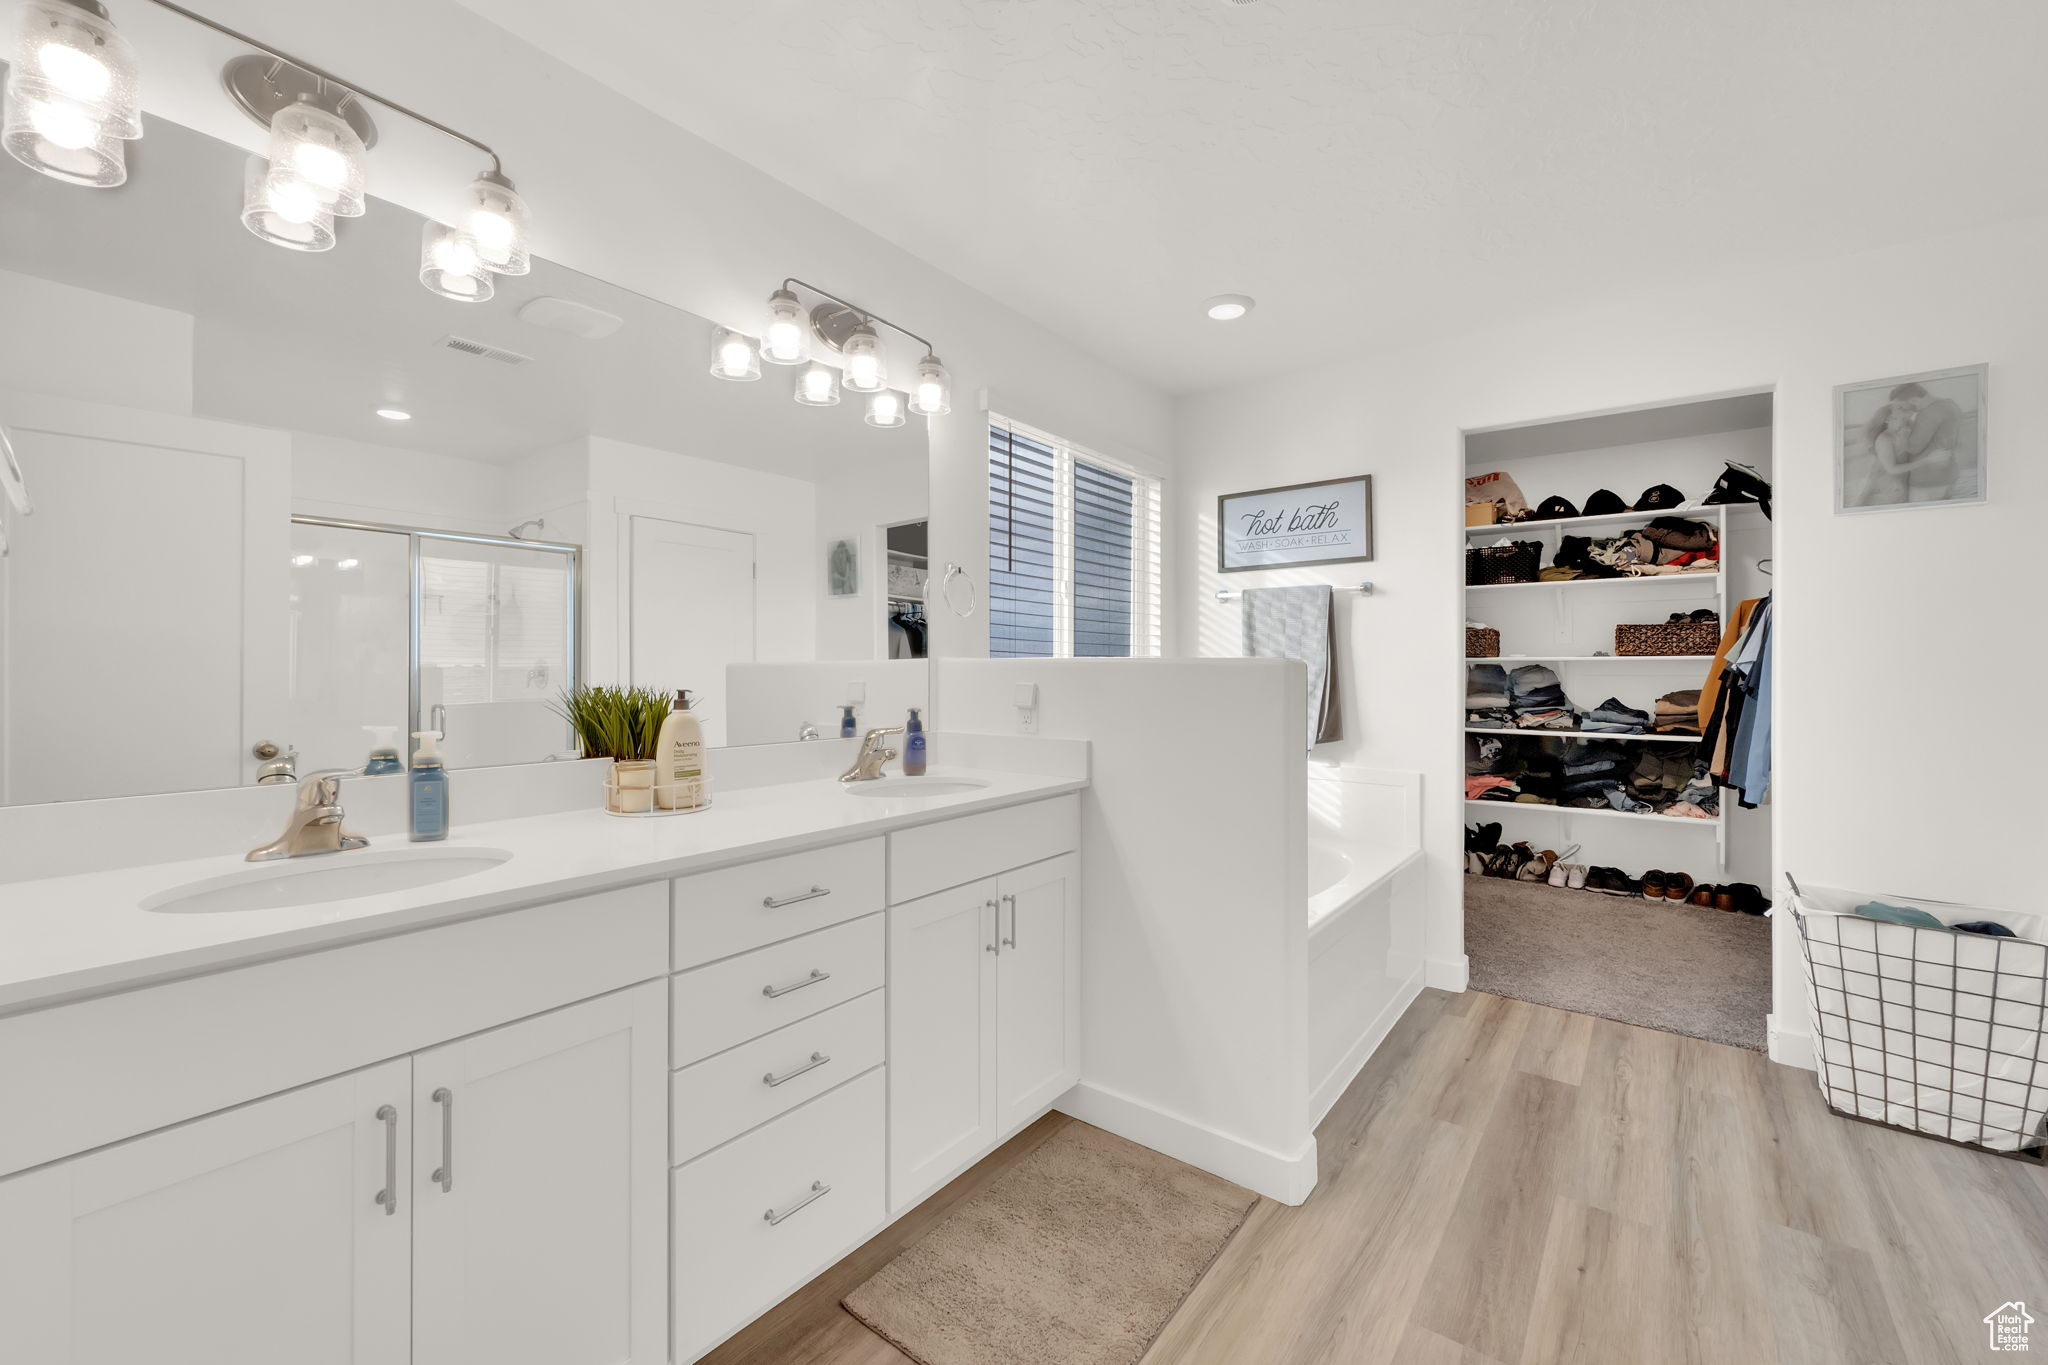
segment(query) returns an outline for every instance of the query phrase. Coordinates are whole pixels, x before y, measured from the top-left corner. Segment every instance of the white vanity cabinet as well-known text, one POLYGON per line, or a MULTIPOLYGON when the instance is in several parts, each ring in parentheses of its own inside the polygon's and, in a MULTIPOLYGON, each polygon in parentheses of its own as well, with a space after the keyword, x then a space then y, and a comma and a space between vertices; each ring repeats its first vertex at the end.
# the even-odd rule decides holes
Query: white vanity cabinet
POLYGON ((1079 951, 1078 802, 1070 797, 903 831, 891 836, 891 897, 970 870, 992 874, 890 906, 889 919, 890 1200, 892 1215, 907 1209, 1033 1119, 1079 1079, 1079 951))

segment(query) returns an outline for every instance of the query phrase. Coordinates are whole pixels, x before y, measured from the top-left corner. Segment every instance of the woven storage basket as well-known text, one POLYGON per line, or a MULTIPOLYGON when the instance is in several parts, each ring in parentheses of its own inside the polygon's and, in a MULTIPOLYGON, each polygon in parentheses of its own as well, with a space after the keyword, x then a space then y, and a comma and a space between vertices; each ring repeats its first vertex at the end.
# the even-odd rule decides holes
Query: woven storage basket
POLYGON ((1480 627, 1466 627, 1465 655, 1469 658, 1497 658, 1500 653, 1501 636, 1497 629, 1480 627))
POLYGON ((1474 548, 1467 550, 1467 585, 1489 585, 1537 582, 1543 546, 1540 542, 1516 541, 1507 546, 1474 548))
POLYGON ((1718 649, 1722 628, 1718 621, 1698 622, 1687 621, 1649 624, 1620 624, 1615 627, 1615 654, 1623 656, 1712 655, 1718 649))

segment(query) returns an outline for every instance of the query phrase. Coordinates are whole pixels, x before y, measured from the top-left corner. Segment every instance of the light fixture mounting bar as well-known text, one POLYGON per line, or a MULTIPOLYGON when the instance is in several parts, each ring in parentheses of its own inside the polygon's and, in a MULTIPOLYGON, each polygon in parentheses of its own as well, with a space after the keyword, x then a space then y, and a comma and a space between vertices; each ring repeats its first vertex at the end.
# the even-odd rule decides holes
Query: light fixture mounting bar
POLYGON ((149 0, 154 4, 286 63, 309 76, 347 92, 359 100, 367 100, 388 108, 482 153, 490 159, 493 174, 502 177, 502 162, 495 150, 481 141, 424 115, 409 107, 343 79, 324 69, 169 0, 149 0))
MULTIPOLYGON (((788 290, 791 285, 798 285, 839 305, 866 322, 879 323, 917 342, 924 347, 928 354, 933 352, 935 348, 927 339, 895 323, 811 283, 794 277, 787 277, 783 283, 783 289, 788 290)), ((165 0, 155 0, 161 4, 165 0)))

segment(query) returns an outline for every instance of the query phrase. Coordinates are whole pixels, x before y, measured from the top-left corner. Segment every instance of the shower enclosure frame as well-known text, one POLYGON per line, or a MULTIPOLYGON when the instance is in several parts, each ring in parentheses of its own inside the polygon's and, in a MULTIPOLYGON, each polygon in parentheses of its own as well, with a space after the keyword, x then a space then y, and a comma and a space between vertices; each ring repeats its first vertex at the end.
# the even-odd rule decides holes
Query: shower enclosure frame
POLYGON ((422 541, 429 539, 503 548, 512 548, 560 554, 568 559, 569 582, 565 598, 565 628, 568 642, 565 691, 573 691, 580 677, 583 646, 579 600, 582 583, 582 546, 571 544, 294 513, 289 519, 292 524, 403 536, 407 538, 408 568, 408 712, 414 729, 425 729, 421 709, 422 608, 424 593, 422 541))

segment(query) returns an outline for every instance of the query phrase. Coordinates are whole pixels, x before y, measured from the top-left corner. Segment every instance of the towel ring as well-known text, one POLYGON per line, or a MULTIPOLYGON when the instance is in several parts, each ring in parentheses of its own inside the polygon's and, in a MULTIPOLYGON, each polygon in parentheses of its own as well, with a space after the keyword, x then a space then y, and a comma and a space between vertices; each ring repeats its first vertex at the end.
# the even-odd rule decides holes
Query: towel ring
MULTIPOLYGON (((978 596, 972 579, 967 577, 964 567, 956 563, 948 563, 941 579, 941 596, 947 607, 957 616, 963 618, 971 617, 978 611, 978 596), (962 610, 954 601, 952 585, 957 576, 968 590, 969 600, 966 609, 962 610)), ((927 577, 927 592, 929 587, 929 581, 927 577)))

